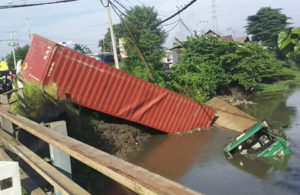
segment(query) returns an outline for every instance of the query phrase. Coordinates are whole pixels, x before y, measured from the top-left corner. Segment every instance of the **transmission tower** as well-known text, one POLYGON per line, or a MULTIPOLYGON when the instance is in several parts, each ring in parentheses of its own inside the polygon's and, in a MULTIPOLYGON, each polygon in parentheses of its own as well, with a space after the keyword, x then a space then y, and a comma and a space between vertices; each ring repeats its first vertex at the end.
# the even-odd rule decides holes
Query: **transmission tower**
POLYGON ((212 0, 212 14, 213 26, 213 30, 217 33, 219 33, 218 24, 217 17, 216 4, 215 0, 212 0))

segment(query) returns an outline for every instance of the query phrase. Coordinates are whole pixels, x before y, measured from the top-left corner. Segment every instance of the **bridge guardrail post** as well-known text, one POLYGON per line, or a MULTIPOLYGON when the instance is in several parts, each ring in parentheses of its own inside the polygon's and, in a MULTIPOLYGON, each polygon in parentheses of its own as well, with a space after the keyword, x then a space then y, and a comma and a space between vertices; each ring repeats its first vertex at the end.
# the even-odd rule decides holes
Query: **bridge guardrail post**
POLYGON ((0 178, 0 194, 8 194, 21 195, 21 186, 19 170, 19 166, 18 162, 0 161, 0 173, 1 171, 0 178))
MULTIPOLYGON (((72 179, 71 163, 69 155, 63 152, 50 144, 49 143, 50 156, 53 166, 55 166, 58 170, 71 179, 72 179)), ((63 135, 66 135, 67 137, 67 131, 66 122, 64 121, 58 121, 56 122, 52 122, 45 124, 48 127, 52 130, 63 135)), ((61 194, 56 188, 55 190, 55 194, 57 195, 61 195, 61 194)))
POLYGON ((14 134, 14 130, 12 122, 3 117, 0 117, 0 123, 2 128, 11 134, 14 134))

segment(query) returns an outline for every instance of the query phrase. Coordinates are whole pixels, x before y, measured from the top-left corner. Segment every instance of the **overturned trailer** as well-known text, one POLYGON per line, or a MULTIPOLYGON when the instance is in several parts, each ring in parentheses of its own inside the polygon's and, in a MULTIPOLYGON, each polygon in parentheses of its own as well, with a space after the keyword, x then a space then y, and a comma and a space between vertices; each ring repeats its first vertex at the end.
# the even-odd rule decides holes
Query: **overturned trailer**
POLYGON ((251 158, 254 157, 270 157, 277 158, 290 155, 291 153, 288 147, 288 143, 287 138, 284 131, 284 125, 278 130, 272 129, 270 125, 265 121, 259 121, 253 117, 229 104, 217 97, 214 97, 205 104, 215 109, 216 113, 216 117, 214 124, 218 126, 239 132, 241 132, 241 134, 229 142, 224 149, 225 156, 229 158, 236 156, 246 156, 251 158))
POLYGON ((57 90, 56 94, 59 99, 65 99, 69 97, 72 102, 110 115, 137 123, 168 133, 184 132, 193 129, 209 127, 213 121, 215 115, 215 111, 207 105, 200 104, 188 98, 138 78, 70 49, 34 34, 32 43, 22 66, 22 70, 19 74, 19 78, 26 82, 32 82, 46 87, 51 85, 55 85, 57 90))
POLYGON ((227 157, 231 158, 236 155, 243 155, 251 157, 271 157, 278 158, 292 154, 288 147, 288 143, 283 126, 278 130, 273 130, 267 122, 268 121, 263 121, 257 123, 240 135, 234 139, 224 148, 224 152, 227 157))

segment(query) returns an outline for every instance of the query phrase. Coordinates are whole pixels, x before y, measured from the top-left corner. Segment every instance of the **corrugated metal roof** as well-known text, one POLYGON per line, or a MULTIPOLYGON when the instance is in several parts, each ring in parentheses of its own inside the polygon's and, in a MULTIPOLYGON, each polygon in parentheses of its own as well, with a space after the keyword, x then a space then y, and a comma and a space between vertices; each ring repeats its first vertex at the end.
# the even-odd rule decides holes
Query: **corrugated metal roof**
POLYGON ((229 35, 225 36, 220 36, 220 39, 227 42, 233 41, 232 35, 229 35))
POLYGON ((183 96, 138 78, 70 49, 52 42, 35 34, 32 44, 24 62, 22 73, 27 80, 37 82, 38 80, 45 85, 56 83, 58 90, 58 96, 63 99, 68 95, 74 103, 114 116, 138 123, 169 133, 182 132, 197 128, 209 127, 214 119, 215 111, 207 106, 196 102, 183 96), (46 58, 44 57, 47 52, 47 48, 51 48, 52 56, 46 58), (38 79, 30 77, 31 74, 38 79), (52 45, 56 45, 54 49, 52 45))

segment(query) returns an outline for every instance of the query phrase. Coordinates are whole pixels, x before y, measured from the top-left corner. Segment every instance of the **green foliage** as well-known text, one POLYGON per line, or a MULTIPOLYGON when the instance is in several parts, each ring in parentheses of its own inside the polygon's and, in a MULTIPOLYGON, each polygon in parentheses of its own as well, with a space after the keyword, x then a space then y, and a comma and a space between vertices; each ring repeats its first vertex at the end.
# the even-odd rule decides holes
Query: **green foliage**
POLYGON ((296 64, 296 66, 297 64, 299 68, 300 62, 300 51, 294 51, 291 57, 291 58, 296 64))
POLYGON ((75 42, 74 49, 75 50, 83 54, 90 54, 91 52, 90 48, 89 48, 85 45, 80 44, 76 43, 75 42))
POLYGON ((186 42, 183 44, 184 48, 181 54, 181 60, 179 65, 174 67, 168 78, 167 87, 194 99, 195 101, 204 102, 210 98, 217 94, 222 94, 226 88, 236 86, 242 87, 245 91, 252 92, 256 89, 258 83, 271 83, 280 80, 293 78, 294 74, 290 69, 284 68, 285 63, 276 59, 274 52, 265 49, 256 43, 248 43, 242 46, 240 46, 234 42, 225 42, 216 37, 206 36, 200 37, 196 35, 193 37, 188 37, 186 42))
POLYGON ((258 85, 257 90, 257 94, 261 95, 268 94, 277 93, 282 91, 286 91, 290 88, 288 86, 277 84, 266 84, 262 83, 258 85))
POLYGON ((21 191, 22 195, 28 195, 27 191, 25 190, 23 186, 21 186, 21 191))
POLYGON ((270 84, 266 84, 262 83, 258 84, 257 90, 256 93, 261 95, 264 94, 276 93, 281 91, 285 91, 289 89, 291 85, 292 86, 300 82, 300 72, 298 71, 292 71, 291 69, 287 69, 285 70, 291 71, 294 76, 293 78, 290 78, 286 80, 284 80, 270 84))
MULTIPOLYGON (((39 121, 48 111, 49 107, 53 106, 54 105, 52 101, 48 98, 42 90, 41 87, 30 83, 24 83, 23 91, 24 91, 26 107, 25 109, 20 103, 20 101, 16 101, 15 103, 11 105, 11 110, 13 113, 21 115, 36 121, 39 121)), ((15 92, 12 97, 11 96, 12 100, 18 100, 18 96, 15 92)))
MULTIPOLYGON (((17 62, 20 60, 24 61, 25 58, 29 48, 29 45, 25 45, 24 47, 19 47, 15 48, 16 63, 17 62)), ((6 60, 8 63, 9 69, 13 69, 15 68, 14 65, 13 53, 12 52, 6 56, 6 60)))
POLYGON ((223 87, 228 85, 229 81, 229 75, 227 74, 222 66, 222 62, 224 62, 224 66, 227 66, 234 57, 229 55, 230 51, 234 45, 231 43, 224 42, 214 37, 200 37, 197 36, 193 37, 188 37, 187 41, 184 45, 185 47, 181 55, 181 60, 179 65, 173 68, 168 82, 167 83, 167 87, 172 89, 189 97, 199 102, 203 102, 215 95, 219 88, 223 87), (221 55, 224 58, 220 58, 221 55), (218 54, 219 56, 215 55, 218 54))
MULTIPOLYGON (((127 24, 134 38, 136 43, 144 57, 151 71, 155 78, 157 84, 164 86, 164 75, 163 68, 161 60, 164 56, 165 53, 162 45, 165 41, 166 37, 166 33, 159 27, 154 27, 159 21, 157 12, 155 11, 153 7, 141 6, 136 6, 126 12, 123 23, 113 25, 113 27, 117 43, 119 38, 124 38, 125 45, 124 46, 125 52, 128 56, 122 63, 121 69, 127 72, 145 80, 150 82, 150 79, 145 67, 141 60, 140 56, 135 48, 132 40, 124 25, 127 24)), ((102 52, 106 51, 110 52, 112 51, 111 42, 111 38, 110 33, 108 28, 108 32, 105 34, 104 39, 99 41, 99 46, 102 52)), ((118 52, 119 54, 119 47, 118 52)))
MULTIPOLYGON (((155 11, 153 7, 140 6, 136 6, 127 12, 124 19, 130 30, 134 38, 136 43, 143 55, 151 70, 154 75, 157 82, 163 80, 163 68, 161 60, 165 53, 162 45, 165 41, 166 37, 166 33, 159 27, 152 27, 159 21, 157 12, 155 11)), ((124 61, 124 65, 123 69, 127 72, 137 76, 145 80, 149 81, 149 77, 146 72, 146 69, 141 60, 136 50, 133 45, 133 41, 132 40, 127 32, 122 35, 125 40, 125 51, 128 56, 124 61)))
MULTIPOLYGON (((99 41, 98 46, 99 47, 101 47, 101 52, 112 52, 112 48, 111 37, 109 27, 107 30, 107 33, 105 34, 103 39, 99 41)), ((122 24, 115 24, 113 25, 114 35, 116 39, 116 43, 118 43, 118 41, 123 35, 125 31, 125 30, 122 24)), ((117 48, 118 53, 120 53, 119 48, 117 48)))
POLYGON ((249 16, 247 17, 248 25, 246 26, 246 30, 247 34, 252 35, 252 40, 255 41, 261 41, 263 45, 268 47, 274 50, 277 48, 277 40, 279 32, 284 30, 287 29, 287 25, 290 24, 286 21, 290 18, 286 16, 287 15, 281 13, 281 9, 273 9, 270 7, 264 7, 260 9, 259 9, 257 13, 255 15, 249 16))
POLYGON ((283 69, 284 62, 277 59, 274 53, 268 50, 264 49, 256 43, 248 43, 241 47, 236 52, 241 58, 239 62, 233 70, 234 75, 234 79, 247 90, 254 90, 258 83, 262 82, 263 83, 268 83, 276 81, 283 79, 292 77, 292 75, 288 72, 283 69))
MULTIPOLYGON (((286 55, 286 57, 290 58, 293 52, 296 51, 294 52, 300 51, 300 27, 298 27, 293 30, 285 31, 280 32, 278 38, 278 46, 281 51, 286 55)), ((299 53, 298 54, 299 56, 299 53)))

